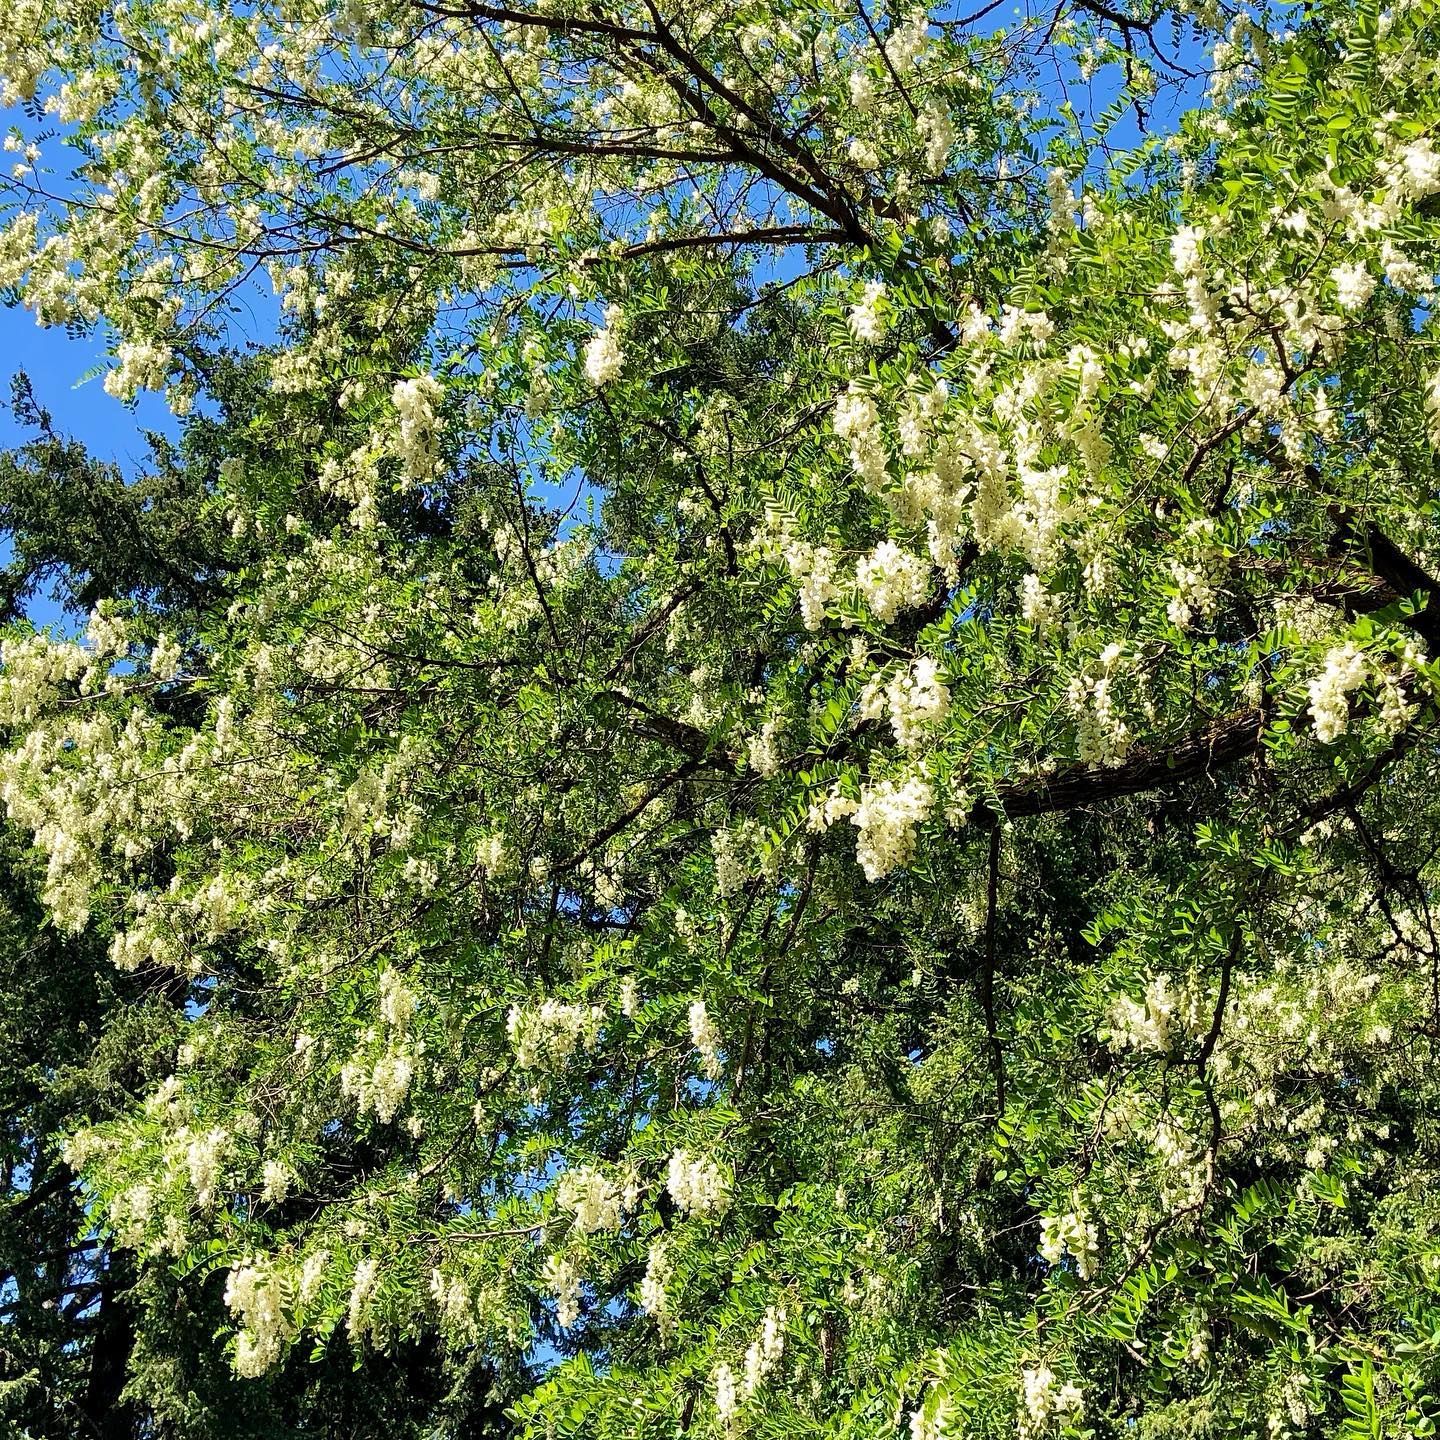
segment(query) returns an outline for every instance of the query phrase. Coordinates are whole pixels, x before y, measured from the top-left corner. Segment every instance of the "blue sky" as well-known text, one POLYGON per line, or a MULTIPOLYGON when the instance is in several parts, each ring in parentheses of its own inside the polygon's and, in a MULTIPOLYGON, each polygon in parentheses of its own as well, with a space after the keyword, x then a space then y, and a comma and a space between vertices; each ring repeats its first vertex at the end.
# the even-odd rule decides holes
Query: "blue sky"
MULTIPOLYGON (((153 429, 174 436, 179 428, 160 395, 143 392, 134 406, 123 405, 105 393, 100 375, 84 378, 106 359, 105 333, 73 336, 60 329, 41 329, 25 310, 0 307, 0 450, 26 439, 8 408, 10 378, 21 368, 29 374, 37 401, 51 413, 58 429, 83 441, 95 455, 118 463, 127 474, 134 474, 147 451, 143 432, 153 429)), ((1092 114, 1112 98, 1118 73, 1108 66, 1091 86, 1065 85, 1078 108, 1092 114)), ((1200 84, 1192 81, 1179 87, 1154 119, 1166 129, 1176 104, 1193 104, 1199 97, 1200 84)), ((1173 51, 1183 64, 1201 70, 1203 58, 1193 42, 1176 35, 1173 51)), ((1111 131, 1112 143, 1131 144, 1140 136, 1133 112, 1111 131)), ((61 136, 48 145, 49 159, 63 174, 66 159, 61 136)), ((57 619, 54 605, 42 604, 34 608, 31 618, 42 625, 57 619)), ((258 316, 247 309, 235 317, 238 331, 254 333, 258 316)), ((0 108, 0 131, 22 118, 16 110, 0 108)), ((0 561, 7 552, 4 537, 0 535, 0 561)), ((258 328, 263 332, 274 322, 260 319, 258 328)), ((1053 99, 1064 93, 1057 85, 1053 99)), ((239 333, 233 338, 243 341, 247 334, 239 333)))
MULTIPOLYGON (((82 378, 105 357, 103 338, 99 335, 75 338, 61 329, 37 327, 28 311, 0 306, 0 448, 8 448, 28 438, 9 409, 10 380, 17 371, 24 370, 31 378, 36 399, 51 413, 57 429, 82 439, 95 455, 118 462, 131 475, 147 451, 143 433, 147 428, 177 435, 179 429, 160 395, 144 394, 136 407, 126 406, 105 393, 100 376, 81 384, 82 378)), ((58 624, 72 628, 62 617, 58 606, 48 599, 39 599, 30 606, 30 620, 40 626, 58 624)), ((8 558, 9 546, 0 536, 0 563, 8 558)))
POLYGON ((98 455, 118 461, 128 469, 145 454, 144 429, 157 429, 173 435, 179 431, 161 396, 142 394, 138 407, 127 407, 105 393, 100 376, 82 384, 82 378, 106 357, 103 339, 98 335, 72 339, 63 329, 38 327, 29 312, 16 308, 0 308, 0 373, 6 403, 0 415, 0 448, 10 447, 25 438, 8 407, 10 379, 20 369, 29 373, 37 399, 54 417, 57 427, 82 439, 98 455))

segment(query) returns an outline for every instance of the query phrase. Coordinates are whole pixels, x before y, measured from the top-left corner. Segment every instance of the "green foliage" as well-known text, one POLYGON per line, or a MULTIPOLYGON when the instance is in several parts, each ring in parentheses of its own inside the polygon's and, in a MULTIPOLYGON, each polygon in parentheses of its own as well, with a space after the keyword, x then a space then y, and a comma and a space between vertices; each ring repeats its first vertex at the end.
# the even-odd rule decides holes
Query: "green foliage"
POLYGON ((106 1383, 115 1433, 209 1435, 473 1434, 608 1440, 702 1437, 1429 1435, 1436 1423, 1440 1328, 1439 980, 1435 919, 1439 388, 1432 311, 1440 253, 1436 7, 1066 8, 992 32, 957 17, 838 11, 810 0, 668 13, 655 6, 85 6, 0 4, 0 75, 58 111, 85 163, 56 190, 21 135, 0 279, 45 322, 113 327, 112 397, 162 389, 188 425, 130 484, 58 436, 22 388, 38 438, 0 468, 0 520, 15 537, 0 685, 0 787, 15 834, 13 937, 55 963, 5 973, 22 1001, 95 1016, 63 1046, 37 1034, 10 1146, 68 1177, 43 1225, 12 1162, 13 1253, 32 1258, 55 1230, 101 1247, 125 1336, 110 1350, 30 1306, 0 1404, 106 1383), (237 359, 240 294, 262 263, 280 300, 272 345, 237 359), (17 610, 51 582, 90 622, 79 639, 30 634, 17 610), (1210 49, 1203 100, 1166 48, 1210 49))

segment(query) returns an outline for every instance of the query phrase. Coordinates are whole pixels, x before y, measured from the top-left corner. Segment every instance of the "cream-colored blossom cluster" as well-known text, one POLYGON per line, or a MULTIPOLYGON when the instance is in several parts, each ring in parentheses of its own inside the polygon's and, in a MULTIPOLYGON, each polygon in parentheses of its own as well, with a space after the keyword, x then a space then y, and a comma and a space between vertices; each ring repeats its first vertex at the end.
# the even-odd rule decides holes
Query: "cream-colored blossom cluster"
POLYGON ((523 1069, 560 1069, 578 1051, 591 1048, 597 1042, 604 1017, 603 1009, 599 1006, 574 1004, 551 998, 532 1006, 513 1005, 508 1012, 507 1030, 519 1066, 523 1069))
POLYGON ((1061 1264, 1067 1254, 1074 1260, 1077 1274, 1084 1280, 1092 1279, 1099 1269, 1099 1247, 1097 1226, 1080 1211, 1041 1218, 1040 1255, 1051 1265, 1061 1264))
POLYGON ((599 390, 613 383, 621 374, 625 361, 625 353, 620 341, 620 336, 625 320, 623 307, 613 304, 605 310, 604 325, 596 331, 586 345, 584 355, 584 366, 586 377, 594 388, 599 390))
POLYGON ((582 1235, 618 1230, 622 1217, 622 1196, 620 1187, 609 1177, 588 1165, 565 1171, 557 1185, 556 1196, 558 1205, 573 1216, 575 1229, 582 1235))
POLYGON ((423 375, 396 382, 392 394, 392 401, 399 423, 399 430, 395 440, 395 449, 406 480, 413 483, 424 482, 431 477, 435 464, 435 450, 440 423, 437 412, 443 397, 443 388, 433 376, 423 375))
POLYGON ((1072 1424, 1080 1421, 1084 1414, 1084 1394, 1074 1382, 1059 1383, 1048 1365, 1041 1364, 1023 1369, 1021 1379, 1021 1407, 1018 1430, 1023 1437, 1035 1435, 1058 1423, 1072 1424))
POLYGON ((699 1218, 718 1218, 727 1212, 731 1202, 731 1181, 723 1167, 716 1161, 708 1157, 696 1155, 683 1147, 675 1150, 669 1158, 667 1170, 667 1188, 671 1197, 683 1213, 699 1218))
POLYGON ((1181 1039, 1197 1032, 1204 1018, 1199 998, 1188 986, 1176 990, 1168 976, 1162 974, 1150 980, 1140 1001, 1123 994, 1112 1003, 1109 1015, 1109 1028, 1105 1033, 1111 1048, 1117 1051, 1130 1050, 1169 1053, 1181 1039))
POLYGON ((856 857, 868 880, 874 881, 909 862, 915 852, 917 827, 929 816, 934 805, 934 789, 924 775, 917 772, 894 778, 885 778, 863 788, 858 802, 851 802, 851 822, 858 831, 856 857))
POLYGON ((891 726, 897 743, 905 750, 914 750, 920 745, 928 732, 946 717, 950 708, 950 691, 939 677, 938 665, 932 657, 920 656, 909 668, 896 672, 886 687, 885 694, 891 726))
POLYGON ((887 623, 903 610, 919 608, 930 596, 932 569, 928 562, 903 549, 890 540, 884 540, 856 563, 856 583, 865 601, 879 621, 887 623))
POLYGON ((710 1016, 705 1000, 697 998, 690 1004, 688 1012, 688 1024, 692 1042, 700 1055, 703 1073, 709 1080, 718 1080, 724 1074, 724 1063, 722 1055, 723 1040, 719 1030, 710 1016))
POLYGON ((1326 654, 1321 671, 1308 684, 1309 707, 1316 737, 1324 744, 1332 743, 1347 731, 1350 715, 1350 695, 1367 682, 1369 667, 1366 655, 1354 642, 1348 641, 1342 645, 1334 647, 1326 654))

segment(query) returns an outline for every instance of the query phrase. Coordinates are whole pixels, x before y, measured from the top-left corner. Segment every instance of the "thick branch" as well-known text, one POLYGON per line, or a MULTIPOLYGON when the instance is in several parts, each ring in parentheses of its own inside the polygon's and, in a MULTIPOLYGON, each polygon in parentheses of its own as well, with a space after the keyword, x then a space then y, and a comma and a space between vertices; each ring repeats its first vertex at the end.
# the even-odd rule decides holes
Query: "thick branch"
MULTIPOLYGON (((1151 791, 1222 768, 1257 751, 1265 727, 1261 710, 1253 709, 1220 720, 1163 748, 1134 756, 1121 765, 1106 769, 1074 765, 1050 775, 1002 783, 991 797, 977 802, 970 815, 974 823, 985 823, 997 808, 1008 818, 1060 812, 1111 799, 1151 791)), ((1345 513, 1338 508, 1333 512, 1339 528, 1336 538, 1337 552, 1363 545, 1367 570, 1397 596, 1422 596, 1425 606, 1400 621, 1428 642, 1433 650, 1440 650, 1440 608, 1433 603, 1440 584, 1372 524, 1360 536, 1345 513)), ((1411 741, 1402 737, 1377 763, 1378 771, 1408 750, 1411 741)), ((1362 608, 1370 608, 1377 596, 1363 596, 1362 608)))
POLYGON ((1156 751, 1142 753, 1117 766, 1103 769, 1078 765, 1047 775, 1000 784, 991 797, 975 802, 970 819, 983 824, 998 806, 1007 819, 1066 811, 1107 800, 1147 792, 1222 768, 1255 752, 1263 732, 1262 711, 1254 709, 1232 716, 1156 751))
POLYGON ((1400 549, 1373 523, 1359 532, 1347 511, 1337 506, 1332 513, 1337 523, 1336 545, 1342 550, 1357 547, 1363 549, 1367 568, 1400 597, 1425 596, 1424 609, 1404 618, 1404 623, 1424 639, 1433 651, 1440 650, 1440 611, 1433 602, 1440 583, 1400 549))

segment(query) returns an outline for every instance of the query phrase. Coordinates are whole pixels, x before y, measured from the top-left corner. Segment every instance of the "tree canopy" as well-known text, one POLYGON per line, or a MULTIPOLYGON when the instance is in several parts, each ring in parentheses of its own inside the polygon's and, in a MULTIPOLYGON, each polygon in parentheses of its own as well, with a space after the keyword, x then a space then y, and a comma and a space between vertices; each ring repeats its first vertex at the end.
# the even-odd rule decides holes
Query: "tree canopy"
MULTIPOLYGON (((76 1224, 145 1284, 224 1301, 225 1321, 199 1361, 215 1384, 255 1395, 308 1360, 425 1405, 459 1375, 484 1375, 483 1433, 562 1438, 1430 1435, 1440 1415, 1440 941, 1435 932, 1440 396, 1440 8, 1071 0, 1019 14, 788 0, 678 7, 652 0, 412 3, 0 0, 0 78, 14 107, 0 282, 40 323, 109 334, 108 404, 163 390, 187 432, 129 485, 32 417, 38 440, 0 469, 0 519, 13 536, 0 664, 0 794, 15 832, 15 933, 64 975, 108 949, 115 1033, 160 1001, 142 1083, 46 1114, 79 1185, 76 1224), (84 633, 36 632, 18 614, 37 584, 62 575, 84 633)), ((269 1422, 277 1433, 335 1433, 321 1403, 269 1422)))

